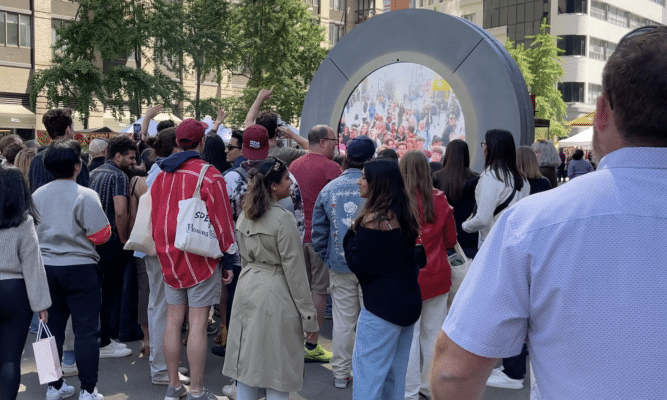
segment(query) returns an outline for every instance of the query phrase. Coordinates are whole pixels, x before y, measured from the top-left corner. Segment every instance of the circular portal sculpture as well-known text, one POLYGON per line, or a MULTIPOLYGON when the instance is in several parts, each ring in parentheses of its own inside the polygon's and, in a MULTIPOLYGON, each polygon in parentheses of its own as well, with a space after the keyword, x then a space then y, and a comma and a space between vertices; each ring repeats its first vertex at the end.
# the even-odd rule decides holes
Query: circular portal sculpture
POLYGON ((363 80, 369 75, 380 68, 397 63, 415 63, 428 67, 445 80, 456 94, 465 122, 465 138, 471 150, 471 167, 475 170, 482 171, 484 163, 481 147, 477 143, 482 141, 485 131, 495 128, 506 129, 513 133, 517 146, 532 144, 534 136, 534 115, 527 87, 519 69, 502 44, 480 27, 464 19, 434 11, 410 9, 391 12, 374 17, 356 27, 338 42, 323 61, 315 74, 305 99, 301 117, 301 135, 305 137, 312 126, 324 123, 334 127, 338 125, 348 99, 363 80))

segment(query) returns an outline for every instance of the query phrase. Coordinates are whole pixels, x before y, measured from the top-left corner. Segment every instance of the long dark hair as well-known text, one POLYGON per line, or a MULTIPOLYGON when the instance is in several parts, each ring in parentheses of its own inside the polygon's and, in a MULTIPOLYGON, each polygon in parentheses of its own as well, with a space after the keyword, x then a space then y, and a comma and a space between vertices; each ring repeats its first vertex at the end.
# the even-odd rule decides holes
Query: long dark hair
POLYGON ((354 224, 355 228, 369 215, 375 215, 377 219, 382 218, 391 219, 395 215, 401 227, 408 235, 417 236, 419 227, 419 219, 414 205, 407 193, 399 167, 395 161, 386 159, 375 159, 365 163, 363 172, 368 183, 367 200, 354 224))
POLYGON ((243 210, 246 218, 255 221, 261 218, 269 207, 271 198, 271 185, 274 183, 278 184, 288 172, 286 164, 282 161, 274 157, 271 157, 262 162, 254 168, 249 171, 247 191, 243 204, 243 210))
MULTIPOLYGON (((423 215, 425 223, 433 223, 436 211, 435 210, 433 195, 433 187, 430 167, 427 159, 423 152, 416 150, 410 150, 402 157, 399 167, 402 174, 407 192, 409 196, 419 196, 422 202, 423 208, 423 215)), ((418 201, 414 197, 413 201, 418 201)))
POLYGON ((38 214, 34 206, 28 184, 20 170, 16 168, 10 167, 0 166, 0 229, 4 229, 16 227, 25 221, 30 215, 37 225, 39 220, 38 214))
POLYGON ((470 157, 468 144, 464 141, 460 139, 454 139, 447 145, 444 157, 443 168, 436 174, 439 181, 439 189, 445 193, 450 203, 455 203, 461 200, 463 196, 466 183, 471 179, 480 175, 470 169, 470 157))
POLYGON ((207 136, 202 154, 202 158, 207 162, 213 165, 219 172, 224 172, 232 166, 226 161, 225 145, 223 140, 217 134, 215 135, 207 136))
POLYGON ((486 147, 485 168, 494 172, 497 178, 508 186, 513 186, 515 190, 520 191, 523 186, 523 176, 519 171, 516 164, 516 148, 514 139, 512 135, 509 131, 501 129, 492 129, 487 131, 485 135, 486 147))

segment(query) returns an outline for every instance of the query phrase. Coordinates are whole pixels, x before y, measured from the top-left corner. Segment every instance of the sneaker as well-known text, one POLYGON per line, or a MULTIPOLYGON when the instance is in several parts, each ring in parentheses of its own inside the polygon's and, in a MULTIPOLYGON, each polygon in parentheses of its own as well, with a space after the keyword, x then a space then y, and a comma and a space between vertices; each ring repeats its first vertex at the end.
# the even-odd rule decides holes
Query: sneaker
MULTIPOLYGON (((160 376, 151 378, 151 383, 155 385, 169 385, 169 378, 168 374, 165 373, 161 375, 160 376)), ((186 376, 180 372, 179 373, 179 379, 182 384, 184 384, 189 385, 191 380, 188 376, 186 376)))
POLYGON ((189 375, 189 371, 188 368, 182 366, 178 368, 178 372, 181 374, 185 375, 189 375))
POLYGON ((231 399, 236 399, 237 395, 237 387, 236 382, 235 380, 232 384, 223 386, 222 390, 222 394, 230 398, 231 399))
POLYGON ((522 389, 524 380, 522 379, 513 379, 509 377, 505 374, 501 368, 495 368, 487 380, 486 385, 499 388, 514 389, 522 389))
POLYGON ((225 357, 226 355, 226 347, 222 346, 215 346, 211 348, 211 352, 215 355, 221 357, 225 357))
POLYGON ((170 385, 168 387, 165 395, 164 400, 179 400, 183 397, 187 395, 187 390, 184 385, 180 384, 179 388, 175 388, 170 385))
POLYGON ((209 323, 207 326, 207 335, 215 335, 217 332, 218 334, 218 325, 214 323, 209 323))
POLYGON ((331 359, 333 354, 325 349, 318 343, 315 349, 309 350, 304 346, 304 356, 305 362, 311 362, 328 363, 331 359))
POLYGON ((352 378, 350 375, 349 377, 341 379, 337 378, 334 379, 334 386, 337 388, 341 389, 345 389, 348 385, 351 382, 352 378))
POLYGON ((121 343, 112 339, 110 339, 111 343, 112 344, 117 347, 124 348, 128 348, 127 344, 121 343))
POLYGON ((47 388, 46 396, 46 400, 59 400, 68 398, 74 395, 76 389, 72 386, 67 385, 64 380, 60 389, 56 389, 52 386, 50 384, 47 388))
POLYGON ((76 363, 72 365, 68 365, 63 363, 61 365, 62 372, 62 376, 65 377, 78 376, 78 369, 76 363))
MULTIPOLYGON (((191 392, 187 392, 187 400, 229 400, 229 398, 225 396, 216 396, 209 391, 208 389, 204 388, 201 394, 197 396, 193 396, 191 392)), ((167 400, 166 397, 165 400, 167 400)))
POLYGON ((85 390, 80 390, 79 400, 102 400, 105 398, 100 394, 98 393, 97 388, 94 388, 93 392, 92 393, 85 390))
POLYGON ((104 347, 100 347, 100 358, 117 358, 129 356, 132 354, 132 350, 126 347, 121 347, 120 344, 116 344, 112 341, 110 344, 104 347))

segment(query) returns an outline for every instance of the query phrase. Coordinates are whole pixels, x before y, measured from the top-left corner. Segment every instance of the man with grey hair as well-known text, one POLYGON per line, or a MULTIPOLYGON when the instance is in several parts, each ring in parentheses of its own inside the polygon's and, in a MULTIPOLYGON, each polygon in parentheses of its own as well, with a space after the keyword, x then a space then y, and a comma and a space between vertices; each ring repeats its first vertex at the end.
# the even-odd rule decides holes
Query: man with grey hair
MULTIPOLYGON (((289 169, 296 179, 301 189, 304 207, 306 234, 304 240, 304 254, 313 300, 317 313, 318 325, 323 323, 327 294, 329 287, 329 274, 326 266, 318 254, 314 251, 311 236, 313 211, 315 203, 320 192, 326 184, 340 176, 342 171, 339 165, 331 160, 334 156, 338 143, 337 135, 331 127, 324 125, 316 125, 308 133, 309 150, 307 154, 293 161, 289 169)), ((333 354, 325 349, 319 344, 317 334, 315 337, 306 341, 305 357, 308 362, 329 362, 333 354)))
POLYGON ((98 167, 104 164, 106 160, 108 144, 108 140, 100 138, 96 138, 91 141, 88 147, 90 155, 92 159, 89 166, 89 171, 92 171, 98 167))
POLYGON ((602 95, 597 99, 593 141, 594 155, 600 157, 598 169, 557 188, 525 198, 506 210, 495 224, 478 252, 454 301, 436 343, 431 385, 434 399, 482 399, 485 383, 498 359, 518 354, 527 338, 534 374, 531 397, 549 399, 664 399, 667 386, 665 377, 667 344, 663 337, 667 327, 665 316, 667 273, 665 268, 667 224, 667 100, 667 27, 646 26, 637 29, 624 36, 604 67, 602 95))

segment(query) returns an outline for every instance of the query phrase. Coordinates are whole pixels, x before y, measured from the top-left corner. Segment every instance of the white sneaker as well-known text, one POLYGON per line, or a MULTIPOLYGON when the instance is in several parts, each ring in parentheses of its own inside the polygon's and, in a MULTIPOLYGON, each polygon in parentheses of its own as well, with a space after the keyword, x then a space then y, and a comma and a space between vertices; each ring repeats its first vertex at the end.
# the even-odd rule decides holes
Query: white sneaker
POLYGON ((111 343, 112 344, 118 347, 124 348, 128 348, 127 344, 121 343, 112 339, 110 339, 111 343))
POLYGON ((80 391, 79 400, 102 400, 105 398, 100 394, 98 393, 97 388, 94 388, 94 389, 92 393, 85 391, 87 390, 82 390, 80 391))
POLYGON ((100 358, 117 358, 129 356, 132 354, 132 350, 126 347, 122 347, 112 341, 110 344, 104 347, 100 347, 100 358))
POLYGON ((75 389, 73 386, 68 386, 63 380, 63 384, 60 389, 56 389, 52 386, 50 384, 47 388, 46 396, 46 400, 57 400, 66 399, 74 395, 75 389))
POLYGON ((509 377, 503 372, 502 368, 495 368, 487 380, 486 385, 494 387, 510 389, 522 389, 524 380, 522 379, 513 379, 509 377))
MULTIPOLYGON (((164 374, 162 375, 157 377, 151 378, 151 383, 154 385, 169 385, 169 378, 168 374, 164 374)), ((191 381, 190 377, 183 375, 179 370, 179 379, 182 384, 189 385, 191 381)))
POLYGON ((235 380, 232 384, 223 386, 222 390, 222 394, 234 400, 237 396, 237 387, 236 382, 235 380))

